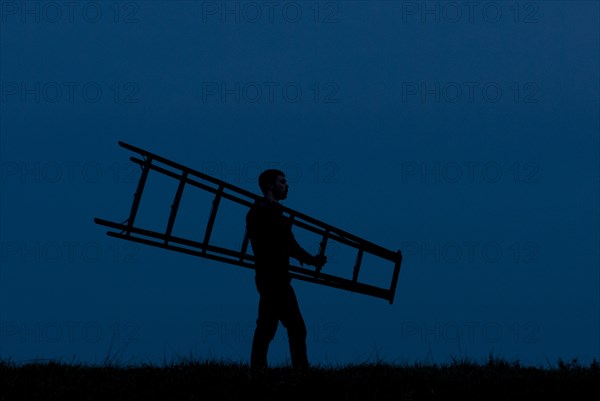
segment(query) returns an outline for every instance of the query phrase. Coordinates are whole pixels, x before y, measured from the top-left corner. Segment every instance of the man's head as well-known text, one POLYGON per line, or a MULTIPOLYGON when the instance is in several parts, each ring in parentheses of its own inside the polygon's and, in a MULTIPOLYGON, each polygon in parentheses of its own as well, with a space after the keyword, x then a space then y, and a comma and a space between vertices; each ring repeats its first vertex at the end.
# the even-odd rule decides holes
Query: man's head
POLYGON ((264 196, 272 200, 277 201, 286 199, 289 187, 284 173, 277 169, 267 169, 260 174, 259 179, 259 186, 264 196))

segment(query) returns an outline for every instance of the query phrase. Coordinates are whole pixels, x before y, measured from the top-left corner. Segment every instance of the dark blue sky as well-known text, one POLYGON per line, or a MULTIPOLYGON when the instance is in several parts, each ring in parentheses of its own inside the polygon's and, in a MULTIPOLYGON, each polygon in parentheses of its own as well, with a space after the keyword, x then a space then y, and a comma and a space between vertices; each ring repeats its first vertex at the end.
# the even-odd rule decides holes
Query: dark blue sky
MULTIPOLYGON (((481 360, 492 354, 537 365, 576 357, 587 363, 600 354, 598 137, 599 49, 598 3, 585 1, 481 2, 362 1, 333 2, 93 1, 80 3, 0 1, 1 188, 0 357, 17 359, 50 358, 96 362, 110 354, 121 361, 161 361, 183 355, 248 361, 258 301, 252 271, 110 238, 92 219, 126 220, 139 173, 117 141, 123 140, 258 194, 257 173, 268 166, 284 169, 290 181, 290 195, 283 204, 394 250, 401 249, 405 256, 394 303, 303 282, 293 282, 309 330, 308 351, 312 363, 343 363, 370 360, 448 362, 453 355, 481 360)), ((151 174, 138 217, 139 226, 162 230, 177 184, 151 174)), ((185 193, 174 233, 193 238, 203 235, 210 199, 200 192, 185 193)), ((229 247, 240 243, 244 226, 242 210, 226 206, 218 217, 214 240, 229 247)), ((289 360, 285 332, 281 326, 269 354, 273 364, 289 360)), ((350 273, 352 262, 343 249, 331 249, 329 271, 350 273)), ((316 253, 318 239, 297 233, 302 246, 316 253)), ((367 277, 386 282, 380 266, 373 262, 367 277)))

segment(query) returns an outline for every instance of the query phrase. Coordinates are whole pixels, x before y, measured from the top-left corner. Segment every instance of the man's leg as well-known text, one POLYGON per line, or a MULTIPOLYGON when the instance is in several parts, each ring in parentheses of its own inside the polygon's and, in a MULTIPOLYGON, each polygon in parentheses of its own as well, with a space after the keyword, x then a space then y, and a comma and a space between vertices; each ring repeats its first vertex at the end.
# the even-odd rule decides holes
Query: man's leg
POLYGON ((257 323, 253 338, 251 356, 251 369, 260 369, 267 368, 267 356, 269 345, 276 333, 278 323, 277 310, 277 300, 268 294, 260 294, 257 323))
POLYGON ((306 326, 299 308, 296 296, 293 289, 290 285, 286 292, 282 305, 281 321, 288 333, 291 361, 294 368, 304 369, 309 367, 306 344, 307 331, 306 326))

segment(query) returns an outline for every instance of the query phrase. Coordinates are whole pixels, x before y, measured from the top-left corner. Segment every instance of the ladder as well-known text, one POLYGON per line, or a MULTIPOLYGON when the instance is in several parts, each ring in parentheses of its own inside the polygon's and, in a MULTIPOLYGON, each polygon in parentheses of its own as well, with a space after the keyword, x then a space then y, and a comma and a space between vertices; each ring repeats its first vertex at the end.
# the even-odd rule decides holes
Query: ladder
MULTIPOLYGON (((246 231, 240 249, 233 249, 212 244, 210 240, 219 206, 222 200, 229 200, 250 208, 261 196, 155 154, 119 140, 120 146, 139 155, 130 157, 130 161, 141 166, 141 174, 134 195, 129 217, 121 223, 95 217, 94 223, 119 231, 106 231, 108 236, 196 256, 246 268, 254 269, 254 256, 248 252, 249 237, 246 231), (136 225, 136 217, 148 175, 151 171, 164 175, 178 181, 177 189, 174 196, 165 230, 161 232, 142 228, 136 225), (196 187, 214 194, 207 225, 202 238, 189 239, 173 235, 173 229, 185 185, 196 187)), ((292 278, 379 298, 393 302, 402 260, 402 252, 390 250, 282 205, 283 214, 291 220, 293 225, 316 234, 321 238, 319 254, 326 255, 328 241, 332 240, 355 249, 356 255, 351 279, 323 272, 321 268, 308 268, 290 264, 289 269, 292 278), (393 263, 393 268, 389 286, 384 287, 360 282, 359 275, 364 254, 371 254, 383 259, 387 263, 393 263)), ((239 224, 245 231, 245 220, 239 224)))

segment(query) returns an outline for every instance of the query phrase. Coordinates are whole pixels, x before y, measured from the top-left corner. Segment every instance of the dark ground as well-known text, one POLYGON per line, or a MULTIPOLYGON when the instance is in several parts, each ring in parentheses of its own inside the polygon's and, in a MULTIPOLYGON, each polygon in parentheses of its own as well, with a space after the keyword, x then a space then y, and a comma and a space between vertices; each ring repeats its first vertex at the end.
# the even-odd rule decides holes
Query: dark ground
POLYGON ((383 363, 356 364, 339 367, 314 367, 302 373, 287 367, 275 367, 263 372, 252 372, 247 365, 232 363, 187 361, 163 366, 146 365, 132 366, 116 366, 109 364, 98 366, 52 362, 17 364, 9 361, 0 362, 0 400, 160 400, 329 400, 482 400, 572 400, 595 399, 600 395, 600 365, 595 361, 588 366, 581 366, 577 361, 565 362, 559 360, 556 366, 547 368, 522 366, 517 362, 508 362, 490 357, 489 363, 481 364, 458 360, 449 365, 391 365, 383 363))

